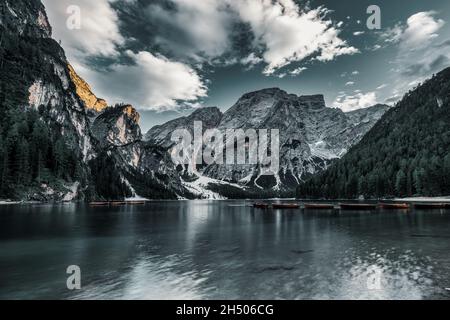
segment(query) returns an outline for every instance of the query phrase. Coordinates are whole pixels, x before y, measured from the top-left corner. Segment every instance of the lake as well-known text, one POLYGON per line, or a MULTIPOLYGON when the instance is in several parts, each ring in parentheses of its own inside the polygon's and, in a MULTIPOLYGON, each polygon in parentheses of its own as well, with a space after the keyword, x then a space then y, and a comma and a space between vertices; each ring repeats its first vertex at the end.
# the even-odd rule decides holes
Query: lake
POLYGON ((39 205, 0 205, 0 299, 450 299, 450 210, 372 211, 257 210, 248 206, 252 202, 238 201, 168 201, 149 203, 145 206, 91 207, 83 204, 39 205), (66 270, 71 264, 81 268, 81 290, 68 291, 66 270))

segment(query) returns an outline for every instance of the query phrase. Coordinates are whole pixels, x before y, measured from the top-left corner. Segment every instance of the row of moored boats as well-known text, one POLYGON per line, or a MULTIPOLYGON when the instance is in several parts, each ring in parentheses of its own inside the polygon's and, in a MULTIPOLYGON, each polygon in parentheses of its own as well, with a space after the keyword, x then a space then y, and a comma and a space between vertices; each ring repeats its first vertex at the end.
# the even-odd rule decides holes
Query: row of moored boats
POLYGON ((336 209, 345 210, 375 210, 379 208, 381 209, 394 210, 408 210, 413 207, 417 209, 450 209, 450 203, 416 203, 412 204, 406 203, 380 203, 376 204, 354 203, 342 203, 335 205, 336 204, 316 203, 307 203, 303 204, 297 203, 268 203, 263 202, 259 203, 254 203, 252 207, 259 209, 303 209, 326 210, 332 210, 336 209))
POLYGON ((146 201, 99 201, 95 202, 91 202, 88 204, 92 207, 100 207, 117 206, 136 205, 145 205, 146 203, 146 201))

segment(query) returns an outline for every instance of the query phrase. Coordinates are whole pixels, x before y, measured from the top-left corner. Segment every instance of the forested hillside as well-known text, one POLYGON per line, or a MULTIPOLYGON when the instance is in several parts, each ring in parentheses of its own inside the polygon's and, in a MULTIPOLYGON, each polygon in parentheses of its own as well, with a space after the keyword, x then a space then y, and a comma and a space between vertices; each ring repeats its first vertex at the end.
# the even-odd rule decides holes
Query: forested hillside
POLYGON ((51 118, 51 109, 43 105, 33 108, 29 106, 29 89, 37 79, 44 79, 49 83, 59 84, 62 82, 55 73, 54 66, 48 60, 49 55, 56 57, 65 56, 58 44, 52 39, 35 35, 31 36, 26 30, 21 33, 11 31, 6 23, 0 26, 0 115, 1 119, 0 130, 0 198, 22 198, 22 191, 30 192, 30 187, 50 184, 57 190, 59 184, 62 190, 64 182, 81 181, 85 176, 80 167, 79 154, 68 146, 77 144, 66 139, 71 135, 61 135, 62 128, 54 128, 58 123, 42 120, 51 118))
POLYGON ((361 142, 351 149, 348 154, 334 164, 325 172, 312 178, 298 188, 298 197, 331 198, 355 198, 362 195, 366 197, 405 196, 419 195, 424 196, 450 195, 450 67, 436 75, 414 90, 409 92, 395 107, 388 111, 372 130, 368 132, 361 142))

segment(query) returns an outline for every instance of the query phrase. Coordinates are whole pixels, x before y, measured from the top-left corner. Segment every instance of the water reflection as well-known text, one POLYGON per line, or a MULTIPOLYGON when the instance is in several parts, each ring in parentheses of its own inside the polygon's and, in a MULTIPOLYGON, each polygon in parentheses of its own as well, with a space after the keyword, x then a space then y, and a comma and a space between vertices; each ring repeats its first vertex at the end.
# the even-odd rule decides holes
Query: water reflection
POLYGON ((449 229, 450 215, 449 211, 382 212, 354 212, 281 210, 275 211, 262 211, 251 208, 241 201, 186 201, 182 202, 157 202, 141 207, 91 208, 80 205, 38 206, 12 206, 0 208, 0 298, 129 299, 408 299, 449 298, 449 292, 443 289, 449 287, 450 253, 449 229), (67 265, 78 264, 82 270, 82 291, 71 292, 65 288, 67 265))

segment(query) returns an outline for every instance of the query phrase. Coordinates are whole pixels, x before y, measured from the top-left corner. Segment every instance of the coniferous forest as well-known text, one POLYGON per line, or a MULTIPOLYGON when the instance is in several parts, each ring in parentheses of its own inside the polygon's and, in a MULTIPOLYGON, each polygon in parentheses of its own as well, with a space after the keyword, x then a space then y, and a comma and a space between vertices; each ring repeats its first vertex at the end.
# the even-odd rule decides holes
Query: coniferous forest
POLYGON ((361 142, 350 150, 341 160, 337 160, 328 170, 312 178, 298 187, 297 193, 299 197, 328 198, 356 198, 362 196, 369 198, 419 196, 435 196, 448 195, 450 191, 450 67, 438 74, 414 90, 407 93, 401 102, 387 112, 372 130, 368 132, 361 142))
POLYGON ((0 35, 0 116, 2 120, 0 126, 0 198, 24 199, 23 192, 29 192, 31 188, 49 184, 56 188, 61 187, 63 182, 82 181, 83 177, 76 154, 68 146, 69 144, 65 137, 60 134, 62 128, 52 128, 41 119, 50 111, 42 105, 38 110, 28 108, 28 89, 36 78, 43 78, 50 79, 56 76, 52 66, 44 59, 45 55, 54 52, 61 52, 58 44, 53 40, 22 37, 1 30, 0 35))

